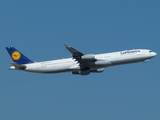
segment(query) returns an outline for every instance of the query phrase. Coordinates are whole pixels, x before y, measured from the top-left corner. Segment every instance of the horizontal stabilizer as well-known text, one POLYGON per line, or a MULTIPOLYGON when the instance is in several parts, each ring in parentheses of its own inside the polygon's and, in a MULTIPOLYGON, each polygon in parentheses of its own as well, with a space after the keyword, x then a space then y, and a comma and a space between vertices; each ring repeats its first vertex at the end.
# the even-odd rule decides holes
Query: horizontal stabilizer
POLYGON ((25 69, 26 67, 27 66, 16 63, 10 63, 15 67, 21 69, 25 69))

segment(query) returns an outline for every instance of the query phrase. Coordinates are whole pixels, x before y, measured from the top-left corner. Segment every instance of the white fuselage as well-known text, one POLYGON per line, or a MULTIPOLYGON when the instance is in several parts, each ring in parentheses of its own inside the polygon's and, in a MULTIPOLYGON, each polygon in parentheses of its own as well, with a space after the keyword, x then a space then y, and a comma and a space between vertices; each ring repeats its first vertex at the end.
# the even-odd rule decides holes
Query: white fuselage
MULTIPOLYGON (((90 70, 98 69, 107 67, 117 65, 126 64, 130 63, 143 62, 147 61, 157 55, 156 54, 156 53, 146 49, 135 49, 133 50, 127 50, 116 52, 100 54, 96 54, 95 56, 96 62, 90 63, 89 64, 90 70)), ((75 59, 71 58, 66 58, 68 59, 62 59, 49 61, 30 63, 32 64, 24 64, 26 67, 27 68, 22 71, 34 72, 39 73, 52 73, 69 72, 80 71, 81 69, 79 64, 75 59)), ((13 66, 12 65, 11 69, 18 69, 13 66)), ((20 70, 19 68, 18 70, 20 70)))

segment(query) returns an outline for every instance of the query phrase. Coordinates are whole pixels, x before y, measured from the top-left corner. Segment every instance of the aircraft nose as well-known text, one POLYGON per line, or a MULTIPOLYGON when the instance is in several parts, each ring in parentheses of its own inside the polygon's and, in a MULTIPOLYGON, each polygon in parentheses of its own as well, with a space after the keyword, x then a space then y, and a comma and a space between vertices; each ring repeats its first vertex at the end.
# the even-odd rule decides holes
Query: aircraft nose
POLYGON ((153 52, 153 53, 154 58, 157 54, 156 52, 153 52))

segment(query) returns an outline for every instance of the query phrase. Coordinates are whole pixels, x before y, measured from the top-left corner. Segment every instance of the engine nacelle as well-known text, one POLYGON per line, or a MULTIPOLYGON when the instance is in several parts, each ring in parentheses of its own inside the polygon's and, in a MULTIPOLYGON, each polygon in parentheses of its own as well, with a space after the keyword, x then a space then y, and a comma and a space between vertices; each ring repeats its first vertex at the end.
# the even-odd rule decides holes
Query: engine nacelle
POLYGON ((75 74, 80 75, 78 74, 83 75, 89 75, 90 74, 90 70, 84 70, 80 71, 73 71, 72 74, 75 74))
POLYGON ((81 73, 78 71, 73 71, 72 74, 76 74, 79 75, 81 73))
POLYGON ((110 66, 112 63, 108 61, 104 60, 102 61, 97 61, 96 60, 95 65, 99 65, 102 66, 106 65, 110 66))
POLYGON ((82 58, 80 59, 85 60, 95 60, 95 55, 93 54, 87 54, 80 57, 82 58))
POLYGON ((100 69, 91 70, 90 72, 99 73, 104 71, 104 68, 100 68, 100 69))
POLYGON ((79 73, 81 73, 81 75, 89 75, 90 74, 90 70, 83 70, 79 73))

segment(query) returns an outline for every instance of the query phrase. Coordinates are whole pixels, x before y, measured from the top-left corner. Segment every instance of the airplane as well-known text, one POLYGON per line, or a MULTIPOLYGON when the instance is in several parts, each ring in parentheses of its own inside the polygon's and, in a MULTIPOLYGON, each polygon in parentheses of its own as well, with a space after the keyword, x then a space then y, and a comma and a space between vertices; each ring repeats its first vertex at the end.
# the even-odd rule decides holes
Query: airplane
POLYGON ((104 71, 104 68, 112 66, 125 64, 141 62, 148 62, 149 60, 157 55, 157 53, 147 49, 139 49, 127 50, 115 52, 100 54, 86 54, 81 52, 66 44, 64 44, 67 50, 72 54, 72 58, 61 59, 48 61, 39 62, 35 62, 31 60, 24 55, 19 51, 13 47, 12 46, 8 47, 6 47, 6 49, 14 62, 10 64, 14 65, 10 67, 10 70, 18 70, 30 72, 39 73, 54 73, 71 72, 75 75, 88 75, 91 73, 100 73, 104 71))

